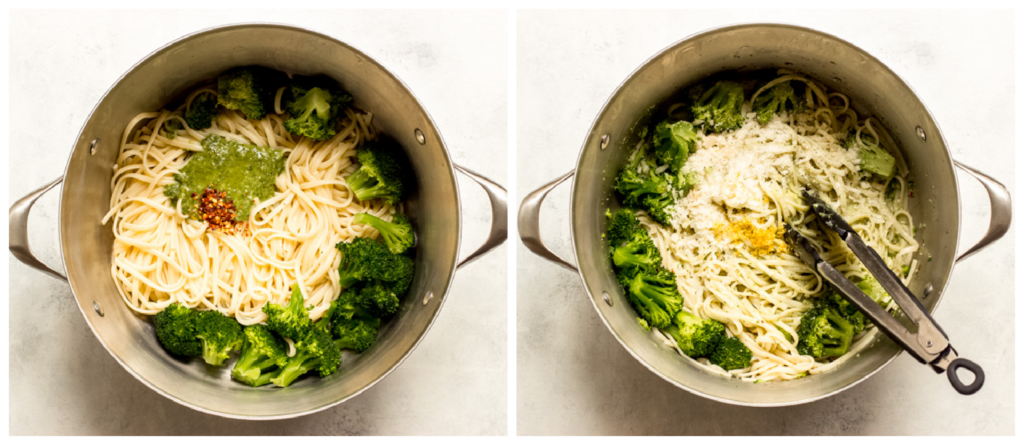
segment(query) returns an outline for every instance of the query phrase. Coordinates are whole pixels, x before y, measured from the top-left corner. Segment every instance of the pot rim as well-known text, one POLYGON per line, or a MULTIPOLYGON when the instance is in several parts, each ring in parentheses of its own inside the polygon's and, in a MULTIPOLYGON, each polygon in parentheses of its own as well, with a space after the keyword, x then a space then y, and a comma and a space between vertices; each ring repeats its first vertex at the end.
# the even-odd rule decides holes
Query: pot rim
MULTIPOLYGON (((574 172, 582 166, 583 156, 595 134, 598 124, 611 102, 618 97, 624 87, 642 70, 665 53, 690 40, 713 34, 736 29, 751 27, 772 27, 793 29, 818 35, 833 39, 859 51, 869 60, 877 64, 902 84, 920 101, 925 114, 932 120, 938 133, 937 137, 944 149, 943 153, 953 171, 954 161, 945 142, 940 126, 922 99, 904 79, 872 54, 848 41, 834 35, 809 27, 779 22, 743 22, 714 27, 693 33, 668 45, 649 57, 621 81, 599 110, 592 123, 578 155, 574 172)), ((840 388, 823 394, 794 401, 767 403, 745 402, 724 398, 696 390, 668 377, 642 358, 624 342, 598 307, 598 302, 587 283, 583 267, 577 267, 577 272, 583 284, 591 303, 604 324, 619 343, 630 355, 651 372, 677 387, 704 398, 732 405, 751 407, 779 407, 799 405, 831 397, 855 386, 871 377, 893 362, 904 351, 900 348, 887 360, 879 366, 856 380, 840 388)), ((962 220, 962 208, 959 193, 959 180, 954 170, 952 175, 954 182, 955 198, 957 210, 957 228, 953 241, 955 247, 959 245, 962 220)), ((570 236, 574 258, 579 265, 579 249, 576 242, 575 217, 570 220, 570 236)), ((580 176, 574 175, 570 192, 570 209, 574 209, 576 192, 580 176)), ((944 285, 937 293, 930 313, 934 313, 938 308, 946 286, 944 285)), ((949 277, 955 264, 956 250, 951 253, 954 257, 944 275, 949 277)), ((881 338, 885 335, 876 333, 876 339, 881 338)))
POLYGON ((67 269, 63 234, 59 227, 63 226, 64 183, 58 200, 58 240, 61 263, 73 296, 82 315, 94 336, 121 367, 151 390, 179 404, 203 413, 239 420, 277 420, 295 418, 326 410, 345 402, 369 389, 385 378, 402 364, 421 343, 441 312, 454 279, 461 247, 462 220, 461 195, 453 163, 442 135, 434 120, 418 98, 404 81, 378 61, 357 48, 327 34, 294 25, 270 22, 240 22, 204 28, 181 36, 170 41, 144 56, 121 74, 99 98, 82 125, 69 154, 62 178, 66 178, 71 169, 74 152, 83 136, 86 128, 93 118, 98 108, 112 91, 132 72, 152 58, 194 37, 242 28, 275 28, 305 33, 345 47, 377 66, 411 97, 437 135, 455 193, 455 199, 459 210, 456 216, 455 254, 449 264, 451 271, 445 284, 445 290, 430 321, 406 353, 383 373, 364 387, 336 401, 302 411, 271 415, 242 415, 212 410, 172 395, 150 383, 110 350, 93 325, 78 297, 75 285, 67 269))

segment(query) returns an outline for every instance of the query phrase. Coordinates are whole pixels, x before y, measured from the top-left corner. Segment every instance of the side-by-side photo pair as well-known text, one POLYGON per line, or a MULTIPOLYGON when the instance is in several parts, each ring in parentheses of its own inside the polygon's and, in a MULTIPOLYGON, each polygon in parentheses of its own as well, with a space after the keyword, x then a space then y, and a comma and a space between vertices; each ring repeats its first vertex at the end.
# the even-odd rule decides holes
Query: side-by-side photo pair
POLYGON ((9 426, 11 435, 238 435, 535 436, 1014 435, 1014 265, 1015 27, 1013 12, 916 10, 786 11, 777 10, 458 10, 164 11, 156 23, 148 11, 11 11, 10 105, 9 177, 9 426))

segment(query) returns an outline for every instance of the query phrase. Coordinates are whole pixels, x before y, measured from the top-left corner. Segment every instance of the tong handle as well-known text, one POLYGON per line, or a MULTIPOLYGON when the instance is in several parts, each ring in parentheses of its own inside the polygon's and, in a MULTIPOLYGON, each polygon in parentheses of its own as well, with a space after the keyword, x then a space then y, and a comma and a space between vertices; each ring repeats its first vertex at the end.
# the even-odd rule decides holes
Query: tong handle
POLYGON ((946 369, 947 377, 955 390, 964 395, 970 395, 976 393, 984 385, 985 375, 983 369, 977 364, 965 358, 958 358, 951 361, 946 369), (956 372, 960 368, 969 370, 974 376, 974 381, 969 384, 963 384, 956 372))

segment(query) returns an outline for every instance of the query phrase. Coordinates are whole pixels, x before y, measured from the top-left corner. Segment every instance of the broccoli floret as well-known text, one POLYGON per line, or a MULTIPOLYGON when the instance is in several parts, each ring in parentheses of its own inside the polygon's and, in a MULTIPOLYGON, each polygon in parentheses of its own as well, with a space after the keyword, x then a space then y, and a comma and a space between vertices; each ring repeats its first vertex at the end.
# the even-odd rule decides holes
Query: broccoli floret
POLYGON ((619 209, 613 214, 609 215, 610 221, 606 232, 608 241, 611 246, 617 246, 633 238, 635 232, 641 229, 639 222, 635 215, 632 211, 625 209, 619 209))
POLYGON ((857 142, 856 134, 851 133, 844 142, 843 146, 848 149, 857 147, 858 151, 859 165, 861 171, 865 171, 876 175, 884 179, 891 179, 895 173, 895 158, 890 154, 878 145, 872 137, 862 134, 860 139, 860 143, 857 142))
POLYGON ((272 330, 285 337, 295 340, 302 338, 312 329, 312 321, 304 304, 303 298, 298 283, 293 285, 291 298, 287 304, 283 307, 272 303, 268 303, 263 306, 263 311, 267 316, 267 326, 272 330))
POLYGON ((172 303, 160 312, 153 316, 153 320, 157 337, 161 345, 170 353, 181 356, 197 356, 203 353, 202 343, 196 336, 197 332, 196 327, 198 312, 178 303, 172 303))
POLYGON ((869 276, 857 283, 857 287, 874 301, 883 307, 888 305, 891 300, 891 296, 887 292, 874 277, 869 276))
POLYGON ((216 108, 218 100, 216 96, 209 94, 202 94, 193 99, 185 113, 184 118, 189 128, 196 130, 203 130, 211 127, 213 120, 217 114, 216 108))
POLYGON ((369 319, 353 319, 343 320, 339 323, 334 324, 332 332, 334 336, 336 345, 341 349, 349 349, 358 352, 362 352, 367 349, 375 342, 380 324, 380 319, 374 318, 369 319))
POLYGON ((902 184, 899 180, 891 179, 888 183, 886 187, 884 196, 887 201, 894 201, 899 195, 902 190, 902 184))
POLYGON ((380 233, 382 238, 390 251, 395 254, 401 254, 413 246, 415 239, 411 224, 408 218, 401 214, 397 214, 393 217, 391 222, 386 221, 370 214, 364 213, 359 213, 353 219, 353 223, 358 224, 370 225, 380 233))
POLYGON ((379 198, 392 205, 399 203, 402 199, 404 194, 404 181, 408 180, 408 170, 405 165, 404 156, 397 147, 390 143, 370 142, 357 151, 357 157, 360 167, 347 178, 346 182, 360 201, 379 198))
POLYGON ((296 379, 310 371, 317 370, 321 377, 332 374, 337 368, 340 362, 340 349, 326 329, 317 328, 308 330, 305 336, 295 343, 296 354, 289 358, 286 363, 280 370, 275 377, 271 378, 271 382, 280 387, 287 387, 296 379))
POLYGON ((662 269, 655 274, 640 272, 636 273, 628 282, 628 298, 640 316, 652 326, 660 329, 665 328, 670 324, 675 314, 681 310, 682 304, 682 298, 676 286, 674 274, 667 270, 662 269))
POLYGON ((341 323, 345 320, 356 318, 374 318, 372 314, 364 308, 361 302, 360 293, 361 289, 358 286, 354 287, 345 288, 338 297, 332 302, 328 311, 324 317, 329 319, 331 324, 335 326, 341 323))
POLYGON ((411 259, 402 255, 393 254, 385 245, 368 238, 359 237, 348 243, 340 242, 335 246, 341 251, 342 259, 339 269, 341 287, 346 288, 361 282, 380 280, 397 283, 403 293, 411 280, 414 264, 411 259))
POLYGON ((827 304, 833 308, 853 326, 853 335, 855 336, 862 332, 866 325, 866 318, 863 313, 858 310, 855 305, 835 291, 833 291, 826 295, 826 301, 821 304, 827 304))
POLYGON ((675 316, 672 325, 665 329, 675 339, 678 346, 683 353, 691 357, 708 357, 714 352, 716 347, 725 337, 725 325, 715 320, 709 319, 702 319, 681 309, 675 316))
POLYGON ((196 318, 197 338, 202 342, 202 355, 205 362, 214 366, 222 366, 229 357, 229 353, 240 348, 243 342, 243 332, 240 324, 233 318, 227 316, 216 310, 201 311, 196 318))
POLYGON ((284 83, 285 75, 278 71, 264 67, 250 66, 234 70, 218 77, 218 93, 217 98, 219 105, 231 110, 240 110, 248 119, 259 120, 274 108, 274 97, 278 88, 284 83))
POLYGON ((633 160, 621 170, 616 180, 615 189, 622 198, 623 203, 628 207, 646 210, 653 220, 662 224, 668 224, 670 216, 667 209, 675 203, 671 190, 671 183, 667 175, 655 174, 642 174, 637 172, 637 168, 642 160, 642 153, 636 153, 633 160))
POLYGON ((752 353, 737 337, 730 337, 721 341, 717 346, 709 358, 712 363, 719 366, 728 371, 745 368, 750 365, 752 357, 752 353))
POLYGON ((257 324, 245 327, 243 333, 244 339, 240 356, 232 371, 232 378, 252 386, 261 386, 269 383, 272 378, 276 377, 275 368, 285 366, 288 360, 285 343, 273 334, 266 326, 257 324))
POLYGON ((729 131, 739 128, 743 122, 742 107, 744 100, 743 89, 738 83, 726 81, 720 81, 708 90, 690 107, 696 121, 701 121, 700 126, 705 131, 711 133, 717 133, 729 131))
MULTIPOLYGON (((616 268, 630 275, 637 270, 643 271, 656 272, 661 265, 661 255, 647 231, 636 223, 630 232, 616 235, 615 241, 611 246, 611 255, 612 261, 616 268), (627 238, 618 238, 623 235, 627 238)), ((618 212, 633 215, 627 210, 621 210, 618 212)), ((616 231, 624 230, 617 227, 616 231)))
POLYGON ((761 93, 753 102, 752 107, 758 121, 762 124, 768 123, 773 115, 784 112, 792 112, 800 110, 803 104, 798 100, 796 92, 788 80, 775 85, 761 93))
POLYGON ((396 292, 396 287, 390 283, 379 280, 376 280, 365 285, 360 289, 359 296, 359 300, 362 307, 376 316, 382 317, 386 317, 395 313, 400 305, 400 301, 399 297, 401 293, 396 292))
POLYGON ((164 135, 167 139, 172 140, 176 138, 179 134, 183 127, 181 123, 178 119, 169 119, 164 122, 163 127, 164 131, 164 135))
POLYGON ((799 342, 797 349, 800 354, 809 355, 816 358, 839 357, 846 353, 854 335, 854 326, 841 315, 837 309, 827 304, 816 304, 815 307, 803 314, 797 331, 799 342))
POLYGON ((336 83, 328 79, 321 79, 297 78, 291 82, 288 90, 290 99, 286 102, 285 107, 292 117, 284 122, 284 126, 289 132, 318 141, 328 139, 336 134, 336 124, 342 110, 352 101, 352 97, 338 87, 336 83))
POLYGON ((664 194, 669 192, 669 184, 665 181, 663 176, 642 174, 638 170, 640 164, 645 162, 642 150, 634 153, 633 157, 619 173, 616 179, 615 189, 620 195, 624 204, 632 208, 642 208, 643 197, 650 194, 664 194))
POLYGON ((656 158, 660 164, 668 166, 671 172, 677 174, 688 159, 688 156, 696 151, 697 135, 692 124, 683 120, 670 124, 667 120, 659 123, 655 128, 653 136, 653 144, 656 158))
POLYGON ((336 342, 340 349, 351 349, 361 352, 368 348, 375 340, 380 324, 380 319, 363 306, 362 289, 351 288, 344 290, 332 304, 325 317, 330 318, 331 330, 336 342))
POLYGON ((674 176, 674 187, 682 192, 682 195, 685 196, 694 188, 697 182, 697 176, 692 172, 681 172, 674 176))
POLYGON ((388 268, 392 263, 391 259, 392 255, 386 246, 369 238, 358 237, 351 242, 341 242, 336 245, 342 256, 341 263, 339 267, 340 279, 340 285, 344 290, 362 281, 372 279, 388 273, 388 268))
POLYGON ((669 225, 671 216, 669 208, 675 204, 675 198, 669 193, 663 194, 648 194, 643 199, 643 207, 647 212, 651 219, 663 225, 669 225))

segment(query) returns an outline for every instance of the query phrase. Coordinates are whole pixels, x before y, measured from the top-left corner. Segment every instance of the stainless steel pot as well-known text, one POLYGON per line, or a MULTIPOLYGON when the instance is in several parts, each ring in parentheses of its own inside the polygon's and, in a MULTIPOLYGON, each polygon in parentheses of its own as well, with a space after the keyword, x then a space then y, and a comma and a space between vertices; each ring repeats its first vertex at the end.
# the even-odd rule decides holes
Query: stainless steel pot
POLYGON ((397 77, 364 53, 326 35, 294 27, 269 24, 244 24, 209 29, 181 38, 152 53, 128 71, 105 94, 86 121, 73 148, 63 177, 19 200, 10 209, 10 250, 20 261, 58 278, 67 280, 83 314, 98 339, 123 367, 147 386, 177 402, 201 411, 232 418, 269 419, 294 417, 326 409, 361 393, 395 369, 421 341, 440 311, 456 270, 503 243, 507 236, 506 191, 500 186, 452 162, 440 133, 422 105, 397 77), (375 128, 394 137, 405 149, 416 175, 416 191, 406 204, 408 214, 418 228, 417 275, 396 317, 382 328, 377 343, 325 379, 306 379, 286 388, 252 388, 230 381, 227 367, 212 372, 199 359, 187 363, 176 360, 160 348, 147 317, 137 315, 123 303, 110 275, 112 231, 99 222, 109 207, 111 176, 124 126, 139 112, 159 109, 198 82, 209 79, 230 68, 254 63, 297 74, 325 74, 340 81, 355 97, 356 105, 373 112, 375 128), (29 249, 26 231, 27 216, 35 199, 62 182, 59 225, 61 255, 66 276, 40 262, 29 249), (456 170, 483 186, 491 202, 492 227, 484 244, 457 264, 462 219, 456 170))
POLYGON ((521 205, 518 230, 525 245, 533 252, 557 264, 578 272, 600 317, 623 346, 648 369, 677 386, 713 400, 745 406, 778 406, 805 403, 833 395, 866 379, 892 361, 903 350, 884 337, 834 371, 792 381, 755 385, 714 375, 655 340, 636 323, 636 316, 614 277, 601 236, 605 229, 604 210, 616 200, 613 191, 614 173, 622 168, 635 141, 633 128, 652 105, 659 104, 681 88, 720 71, 785 67, 806 73, 851 96, 858 112, 878 117, 894 136, 908 164, 917 189, 909 211, 926 227, 917 233, 923 245, 918 258, 933 258, 924 263, 910 289, 931 312, 940 299, 954 264, 999 239, 1009 228, 1011 212, 1009 192, 999 182, 952 159, 938 127, 924 105, 905 82, 877 59, 844 40, 806 28, 776 24, 753 24, 726 27, 696 34, 668 47, 641 65, 616 89, 597 116, 584 143, 574 170, 529 194, 521 205), (571 225, 572 243, 577 265, 552 253, 541 241, 539 226, 540 205, 551 189, 572 178, 571 225), (960 232, 960 201, 955 166, 979 180, 988 192, 991 204, 991 224, 983 239, 958 257, 955 252, 960 232))

